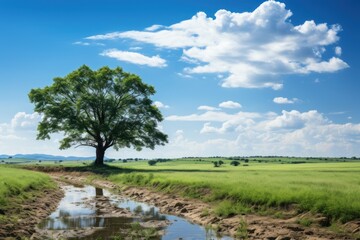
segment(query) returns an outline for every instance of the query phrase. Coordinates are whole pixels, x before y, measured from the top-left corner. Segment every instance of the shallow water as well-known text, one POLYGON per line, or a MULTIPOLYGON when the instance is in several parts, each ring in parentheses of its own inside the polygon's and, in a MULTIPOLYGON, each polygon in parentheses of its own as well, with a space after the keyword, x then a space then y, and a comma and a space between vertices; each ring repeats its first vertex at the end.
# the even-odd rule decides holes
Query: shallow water
POLYGON ((148 204, 134 201, 130 199, 115 195, 104 189, 98 188, 91 186, 78 187, 72 186, 64 186, 65 196, 60 202, 58 207, 49 217, 39 224, 39 229, 46 229, 58 231, 71 230, 96 229, 93 234, 81 238, 84 239, 95 239, 97 238, 106 239, 111 236, 117 236, 121 231, 121 229, 130 229, 131 223, 138 222, 144 222, 152 220, 157 220, 162 221, 167 220, 171 223, 164 228, 164 235, 159 238, 164 240, 185 239, 222 239, 227 240, 232 238, 218 236, 211 230, 190 222, 183 218, 166 214, 161 214, 157 208, 148 204), (98 205, 99 201, 107 201, 108 204, 114 205, 120 208, 127 208, 133 213, 134 217, 105 217, 101 215, 101 211, 98 205))

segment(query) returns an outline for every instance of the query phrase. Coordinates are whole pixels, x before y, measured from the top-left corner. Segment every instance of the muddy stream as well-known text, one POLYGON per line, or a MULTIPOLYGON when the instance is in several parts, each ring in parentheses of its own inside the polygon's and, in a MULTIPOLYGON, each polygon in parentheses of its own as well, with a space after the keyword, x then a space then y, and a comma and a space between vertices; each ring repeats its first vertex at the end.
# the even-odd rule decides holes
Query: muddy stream
POLYGON ((36 233, 33 235, 33 239, 111 239, 115 236, 118 239, 140 239, 144 238, 169 240, 180 239, 223 239, 227 240, 232 238, 225 236, 219 236, 213 230, 190 222, 183 218, 172 215, 160 213, 158 208, 145 203, 135 201, 123 196, 113 194, 107 190, 87 185, 79 187, 70 185, 61 186, 65 193, 57 208, 49 217, 45 219, 38 225, 36 233))

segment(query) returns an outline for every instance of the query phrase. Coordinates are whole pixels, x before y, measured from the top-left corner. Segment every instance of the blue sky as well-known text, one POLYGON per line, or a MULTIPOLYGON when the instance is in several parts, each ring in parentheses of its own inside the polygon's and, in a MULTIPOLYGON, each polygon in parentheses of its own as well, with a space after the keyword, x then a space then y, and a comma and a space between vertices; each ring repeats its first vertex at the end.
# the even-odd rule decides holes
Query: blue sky
POLYGON ((121 66, 124 70, 140 75, 145 82, 155 86, 157 92, 153 99, 166 117, 160 126, 169 136, 169 145, 139 152, 128 149, 107 152, 109 157, 158 157, 255 155, 328 156, 360 156, 360 81, 359 44, 360 2, 355 0, 280 1, 232 0, 115 1, 105 0, 47 1, 3 0, 0 4, 0 62, 0 154, 35 153, 86 156, 92 156, 94 149, 80 148, 58 151, 58 141, 62 135, 54 135, 50 141, 35 141, 36 125, 40 117, 34 112, 26 94, 33 88, 51 85, 53 77, 63 76, 85 64, 96 70, 105 65, 112 67, 121 66))

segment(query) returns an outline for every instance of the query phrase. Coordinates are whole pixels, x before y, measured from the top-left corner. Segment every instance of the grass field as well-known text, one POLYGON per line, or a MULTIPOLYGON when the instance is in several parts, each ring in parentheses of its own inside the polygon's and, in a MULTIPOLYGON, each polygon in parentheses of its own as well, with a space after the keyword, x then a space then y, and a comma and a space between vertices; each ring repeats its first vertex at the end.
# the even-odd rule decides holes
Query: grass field
POLYGON ((25 201, 29 201, 35 199, 39 194, 43 193, 44 189, 51 189, 55 187, 54 183, 46 174, 10 167, 1 164, 0 169, 0 224, 7 223, 12 221, 16 221, 17 215, 22 213, 17 211, 25 201), (10 212, 12 214, 7 214, 10 212))
POLYGON ((158 162, 155 166, 151 166, 145 161, 115 161, 103 167, 95 167, 90 165, 91 161, 74 162, 70 161, 59 164, 45 162, 29 165, 44 171, 50 168, 60 169, 64 168, 69 171, 90 171, 99 174, 116 183, 121 184, 150 187, 158 191, 180 194, 187 197, 200 199, 215 205, 215 213, 221 216, 253 212, 264 214, 277 214, 286 209, 296 209, 300 212, 306 212, 321 213, 333 221, 345 222, 360 218, 360 163, 359 159, 313 158, 290 158, 282 157, 264 158, 258 157, 240 161, 240 165, 235 167, 229 164, 232 160, 223 158, 179 159, 163 162, 158 162), (213 162, 221 160, 225 163, 219 167, 214 167, 213 162))
POLYGON ((356 161, 350 162, 342 162, 332 161, 328 162, 320 161, 304 164, 281 164, 277 161, 271 161, 267 163, 250 160, 246 167, 242 161, 240 166, 230 166, 230 160, 221 160, 226 163, 219 167, 215 167, 211 162, 219 159, 205 159, 201 161, 193 159, 189 160, 175 160, 156 164, 156 166, 149 166, 146 161, 142 161, 126 163, 112 163, 113 168, 105 170, 109 180, 120 183, 153 187, 160 191, 179 193, 187 197, 198 198, 216 205, 216 212, 220 215, 224 216, 239 213, 244 213, 256 210, 265 212, 271 209, 284 209, 295 206, 300 211, 311 211, 315 213, 321 213, 333 220, 344 222, 360 218, 360 162, 356 161))

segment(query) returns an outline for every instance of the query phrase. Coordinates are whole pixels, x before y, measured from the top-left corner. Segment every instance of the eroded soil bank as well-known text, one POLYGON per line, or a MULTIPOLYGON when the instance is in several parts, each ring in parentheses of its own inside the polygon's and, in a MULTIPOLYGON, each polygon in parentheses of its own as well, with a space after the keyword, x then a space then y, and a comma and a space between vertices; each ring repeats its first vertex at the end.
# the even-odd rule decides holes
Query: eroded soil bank
MULTIPOLYGON (((141 202, 145 202, 158 207, 161 212, 181 216, 195 223, 205 226, 209 226, 217 230, 220 234, 230 235, 236 238, 243 239, 268 239, 279 240, 302 239, 314 240, 317 239, 359 239, 360 227, 360 221, 353 221, 346 224, 342 228, 344 232, 335 232, 326 227, 330 221, 321 215, 313 215, 309 213, 297 215, 292 212, 284 213, 285 219, 277 218, 270 216, 261 216, 253 214, 240 215, 224 218, 217 217, 212 212, 212 205, 192 199, 187 199, 177 196, 154 192, 146 188, 132 187, 121 187, 111 182, 103 180, 93 180, 92 184, 115 191, 119 191, 124 195, 141 202), (302 219, 311 219, 310 227, 305 224, 300 224, 302 219)), ((75 172, 54 172, 49 174, 55 179, 65 181, 72 183, 83 183, 87 181, 87 174, 75 172)))
POLYGON ((47 189, 44 192, 37 196, 36 199, 29 200, 22 204, 4 213, 4 215, 12 217, 15 215, 16 221, 11 221, 11 223, 3 224, 0 225, 0 239, 23 239, 30 238, 35 232, 36 225, 40 223, 40 221, 48 216, 57 206, 59 202, 63 196, 63 192, 60 187, 51 190, 47 189))

